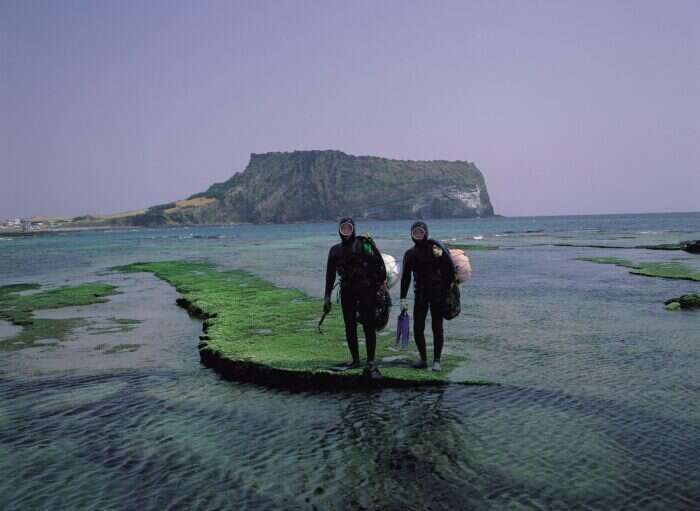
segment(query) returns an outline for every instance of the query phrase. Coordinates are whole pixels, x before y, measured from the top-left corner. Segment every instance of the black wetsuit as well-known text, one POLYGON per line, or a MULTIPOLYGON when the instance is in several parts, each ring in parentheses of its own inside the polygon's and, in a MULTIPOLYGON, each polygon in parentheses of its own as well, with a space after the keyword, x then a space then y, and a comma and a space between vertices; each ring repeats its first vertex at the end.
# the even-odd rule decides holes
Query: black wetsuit
MULTIPOLYGON (((373 323, 374 312, 376 307, 377 291, 378 287, 386 278, 384 266, 380 255, 376 250, 368 254, 363 244, 363 240, 355 236, 353 231, 353 235, 346 239, 341 236, 341 243, 334 245, 329 252, 326 273, 325 299, 329 301, 335 282, 337 272, 340 277, 340 294, 347 341, 353 361, 359 363, 359 352, 357 332, 358 317, 363 326, 366 342, 368 363, 374 362, 376 346, 376 330, 373 323)), ((353 224, 352 219, 344 218, 341 223, 349 222, 353 224)))
POLYGON ((414 246, 404 253, 401 283, 401 300, 405 299, 409 290, 412 274, 414 278, 414 334, 417 347, 422 360, 427 360, 426 345, 424 332, 427 314, 430 309, 434 344, 434 360, 439 362, 444 342, 443 321, 446 293, 454 278, 455 272, 454 264, 448 254, 435 241, 428 238, 428 229, 426 224, 422 222, 415 222, 410 230, 421 226, 426 232, 424 240, 418 241, 414 239, 414 246), (437 246, 443 251, 442 255, 436 256, 432 250, 437 246))

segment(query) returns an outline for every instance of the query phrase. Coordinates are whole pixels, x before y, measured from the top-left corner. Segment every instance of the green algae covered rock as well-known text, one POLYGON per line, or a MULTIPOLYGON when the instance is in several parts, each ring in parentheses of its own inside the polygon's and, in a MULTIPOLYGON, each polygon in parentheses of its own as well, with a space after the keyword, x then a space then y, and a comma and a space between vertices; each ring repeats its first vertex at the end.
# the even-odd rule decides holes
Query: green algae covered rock
MULTIPOLYGON (((199 347, 201 359, 205 365, 212 367, 231 379, 254 382, 285 388, 314 388, 328 390, 361 388, 370 384, 359 369, 338 373, 332 369, 349 358, 340 311, 337 305, 325 321, 323 334, 318 333, 317 324, 322 308, 322 301, 297 290, 281 288, 245 271, 218 271, 207 262, 172 261, 165 262, 136 263, 115 269, 128 272, 150 272, 174 286, 181 295, 178 304, 205 321, 199 347)), ((378 336, 377 356, 384 378, 379 385, 393 387, 446 384, 450 382, 448 375, 460 362, 460 358, 449 356, 443 357, 443 371, 439 373, 409 368, 412 359, 390 350, 394 340, 378 336)))
POLYGON ((668 310, 678 310, 683 309, 688 310, 695 309, 700 310, 700 294, 687 294, 680 297, 671 299, 665 302, 666 308, 668 310))
POLYGON ((84 324, 84 320, 79 318, 59 319, 40 319, 33 316, 34 311, 39 310, 88 305, 107 301, 106 297, 116 292, 116 287, 108 284, 96 283, 83 284, 76 286, 66 286, 42 291, 40 284, 30 283, 22 283, 0 286, 0 320, 8 321, 16 325, 23 327, 22 331, 10 339, 0 340, 0 351, 12 350, 35 346, 39 340, 52 339, 60 341, 65 339, 75 328, 84 324))
POLYGON ((463 244, 447 242, 448 248, 460 249, 466 251, 478 251, 499 250, 500 247, 496 245, 480 244, 463 244))
POLYGON ((600 264, 612 264, 630 269, 630 273, 643 276, 673 279, 680 279, 696 281, 700 281, 700 272, 684 264, 677 262, 643 262, 637 263, 624 259, 612 257, 580 257, 576 260, 592 262, 600 264))

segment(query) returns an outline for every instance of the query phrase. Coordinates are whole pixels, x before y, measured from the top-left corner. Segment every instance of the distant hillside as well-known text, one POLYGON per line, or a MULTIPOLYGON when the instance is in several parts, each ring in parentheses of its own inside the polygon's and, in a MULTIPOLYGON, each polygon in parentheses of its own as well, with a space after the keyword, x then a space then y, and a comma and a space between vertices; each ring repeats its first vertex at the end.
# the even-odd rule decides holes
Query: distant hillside
POLYGON ((482 173, 473 163, 461 161, 401 161, 369 156, 352 156, 339 151, 304 151, 252 154, 247 168, 223 183, 216 183, 207 190, 183 201, 152 207, 141 214, 108 219, 111 225, 142 225, 147 226, 243 222, 262 223, 283 223, 334 220, 346 215, 364 219, 395 219, 471 217, 486 217, 494 214, 482 173))

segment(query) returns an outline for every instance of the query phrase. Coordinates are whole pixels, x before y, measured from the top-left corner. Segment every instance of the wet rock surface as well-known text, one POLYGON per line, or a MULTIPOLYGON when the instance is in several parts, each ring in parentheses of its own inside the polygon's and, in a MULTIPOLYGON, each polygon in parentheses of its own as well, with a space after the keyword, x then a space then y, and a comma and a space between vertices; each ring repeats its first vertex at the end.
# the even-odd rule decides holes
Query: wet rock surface
POLYGON ((700 310, 700 294, 687 294, 679 297, 668 300, 665 303, 667 310, 677 310, 681 309, 688 310, 694 309, 696 310, 700 310))

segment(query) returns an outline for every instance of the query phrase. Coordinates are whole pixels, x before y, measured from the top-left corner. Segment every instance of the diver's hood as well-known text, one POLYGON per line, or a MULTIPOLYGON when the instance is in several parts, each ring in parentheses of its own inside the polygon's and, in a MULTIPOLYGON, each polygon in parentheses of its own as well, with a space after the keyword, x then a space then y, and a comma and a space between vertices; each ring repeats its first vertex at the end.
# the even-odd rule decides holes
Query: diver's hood
POLYGON ((411 227, 411 238, 415 244, 420 246, 424 245, 428 243, 429 235, 428 227, 426 223, 421 221, 416 221, 411 227), (416 240, 413 236, 413 230, 417 227, 421 227, 425 232, 425 237, 421 240, 416 240))
POLYGON ((351 217, 345 217, 340 220, 338 227, 338 233, 340 237, 343 244, 351 243, 355 239, 356 233, 355 234, 356 228, 354 221, 351 217), (340 232, 340 226, 345 223, 350 223, 353 227, 353 231, 351 235, 347 238, 343 236, 340 232))

